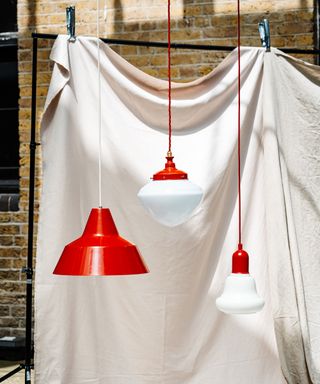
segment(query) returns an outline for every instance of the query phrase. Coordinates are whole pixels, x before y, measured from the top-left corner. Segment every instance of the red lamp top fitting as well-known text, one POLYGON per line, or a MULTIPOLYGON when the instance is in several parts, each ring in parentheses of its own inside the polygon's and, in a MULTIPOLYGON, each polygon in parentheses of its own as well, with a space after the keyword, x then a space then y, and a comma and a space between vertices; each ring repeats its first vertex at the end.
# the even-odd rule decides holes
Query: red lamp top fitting
POLYGON ((238 244, 238 250, 233 253, 232 260, 232 273, 249 274, 249 257, 248 253, 244 250, 242 248, 242 243, 238 244))
POLYGON ((164 169, 160 171, 153 175, 153 180, 183 180, 188 179, 188 174, 180 170, 176 169, 175 164, 173 161, 173 157, 171 152, 169 151, 166 158, 167 160, 166 164, 164 169))

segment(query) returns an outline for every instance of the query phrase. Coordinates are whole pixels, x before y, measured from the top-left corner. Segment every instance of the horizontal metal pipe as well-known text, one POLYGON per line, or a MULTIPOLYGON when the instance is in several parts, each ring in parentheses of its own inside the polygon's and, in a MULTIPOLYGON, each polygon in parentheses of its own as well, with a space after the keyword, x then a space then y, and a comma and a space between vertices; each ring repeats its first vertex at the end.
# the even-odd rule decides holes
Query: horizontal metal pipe
MULTIPOLYGON (((101 38, 102 41, 109 44, 125 45, 150 47, 167 48, 168 44, 164 42, 145 41, 127 40, 116 39, 106 38, 101 38)), ((232 51, 237 47, 231 46, 210 45, 198 44, 172 43, 171 44, 171 48, 180 49, 204 50, 211 51, 232 51)), ((287 48, 280 48, 278 49, 286 53, 305 54, 320 54, 320 50, 305 49, 287 48)), ((33 38, 56 39, 58 35, 54 34, 31 33, 33 38)))

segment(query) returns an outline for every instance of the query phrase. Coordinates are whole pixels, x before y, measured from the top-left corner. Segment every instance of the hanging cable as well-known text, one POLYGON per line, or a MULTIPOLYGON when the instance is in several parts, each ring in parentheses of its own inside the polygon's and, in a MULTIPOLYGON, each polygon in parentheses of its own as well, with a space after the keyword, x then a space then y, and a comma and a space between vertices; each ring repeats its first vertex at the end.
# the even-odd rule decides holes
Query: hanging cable
POLYGON ((97 59, 98 81, 98 178, 99 208, 102 208, 102 148, 101 127, 101 114, 102 110, 101 103, 101 76, 100 69, 101 65, 100 54, 100 22, 99 24, 100 18, 100 0, 97 0, 96 5, 97 9, 96 14, 96 22, 97 44, 97 59))
POLYGON ((238 226, 238 241, 239 247, 242 247, 242 220, 241 213, 242 215, 241 188, 241 100, 240 96, 241 90, 241 81, 240 77, 241 73, 240 44, 241 44, 240 37, 240 0, 237 0, 237 37, 238 69, 238 117, 237 121, 238 125, 237 141, 238 145, 238 221, 239 219, 238 226))
POLYGON ((168 156, 172 156, 171 149, 172 124, 171 107, 171 7, 170 0, 168 0, 168 51, 167 49, 168 57, 168 125, 169 141, 168 152, 168 156))
POLYGON ((107 4, 107 0, 105 0, 104 3, 103 15, 103 19, 105 23, 105 27, 107 24, 108 11, 107 4))

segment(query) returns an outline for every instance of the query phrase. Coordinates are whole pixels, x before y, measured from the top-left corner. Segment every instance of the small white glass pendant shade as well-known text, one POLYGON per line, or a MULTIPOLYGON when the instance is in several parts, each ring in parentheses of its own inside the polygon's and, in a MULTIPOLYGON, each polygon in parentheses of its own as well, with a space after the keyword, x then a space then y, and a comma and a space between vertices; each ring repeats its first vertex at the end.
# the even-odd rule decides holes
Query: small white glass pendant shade
POLYGON ((237 274, 232 273, 227 277, 222 295, 216 300, 216 305, 219 310, 225 313, 230 314, 250 314, 258 312, 262 309, 264 305, 264 301, 257 293, 255 281, 251 275, 239 273, 237 274))
POLYGON ((175 165, 172 161, 173 157, 169 156, 164 170, 157 173, 153 176, 153 180, 140 189, 138 197, 144 207, 156 221, 166 226, 173 227, 181 224, 187 220, 195 209, 199 204, 203 195, 201 188, 189 181, 186 173, 176 169, 175 165))
POLYGON ((258 295, 254 278, 249 273, 249 256, 247 252, 242 249, 242 244, 239 244, 237 251, 233 253, 232 262, 232 273, 227 277, 222 295, 216 300, 216 306, 221 311, 228 314, 249 314, 258 312, 264 307, 264 300, 258 295))

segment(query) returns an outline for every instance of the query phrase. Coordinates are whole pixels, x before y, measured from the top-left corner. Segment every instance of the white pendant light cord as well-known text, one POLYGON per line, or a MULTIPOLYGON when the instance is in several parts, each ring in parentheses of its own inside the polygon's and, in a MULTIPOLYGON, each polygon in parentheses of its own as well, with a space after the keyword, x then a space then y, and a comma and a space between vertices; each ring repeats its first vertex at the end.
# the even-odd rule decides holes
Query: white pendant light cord
POLYGON ((98 179, 99 202, 99 208, 102 208, 102 144, 101 125, 102 121, 101 116, 102 111, 101 94, 101 76, 100 69, 101 65, 100 54, 100 22, 99 24, 100 18, 100 0, 97 0, 96 5, 97 9, 96 16, 96 21, 97 43, 97 59, 98 81, 98 138, 99 142, 98 147, 98 173, 99 181, 98 179))

